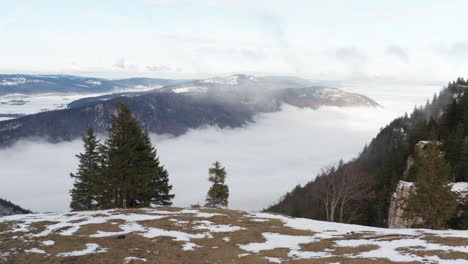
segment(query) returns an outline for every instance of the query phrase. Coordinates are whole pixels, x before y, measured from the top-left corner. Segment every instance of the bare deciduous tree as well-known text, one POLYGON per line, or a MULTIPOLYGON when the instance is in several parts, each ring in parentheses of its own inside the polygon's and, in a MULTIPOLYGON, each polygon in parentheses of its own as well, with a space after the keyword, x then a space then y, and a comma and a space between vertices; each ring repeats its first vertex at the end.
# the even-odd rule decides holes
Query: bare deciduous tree
POLYGON ((336 167, 332 166, 327 167, 322 170, 322 175, 318 180, 321 185, 321 190, 318 194, 323 204, 325 210, 326 220, 332 222, 336 221, 337 216, 339 222, 345 222, 345 216, 348 212, 348 217, 347 222, 351 222, 355 214, 355 210, 349 211, 349 207, 354 203, 371 196, 372 194, 372 176, 368 173, 362 170, 359 165, 353 162, 345 165, 340 160, 340 164, 336 167))

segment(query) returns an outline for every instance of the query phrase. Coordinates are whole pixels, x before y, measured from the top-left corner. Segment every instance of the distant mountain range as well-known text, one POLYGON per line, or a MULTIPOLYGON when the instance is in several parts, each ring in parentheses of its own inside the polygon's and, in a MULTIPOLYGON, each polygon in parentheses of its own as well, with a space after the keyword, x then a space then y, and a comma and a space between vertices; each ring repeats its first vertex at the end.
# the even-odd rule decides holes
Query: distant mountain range
POLYGON ((12 74, 10 75, 0 74, 0 95, 15 93, 28 94, 51 93, 97 93, 117 91, 140 86, 156 88, 174 84, 184 80, 155 79, 151 78, 135 78, 114 80, 110 80, 99 78, 91 78, 67 75, 34 75, 12 74))
MULTIPOLYGON (((154 133, 180 135, 191 129, 209 125, 224 127, 240 127, 253 121, 253 117, 258 114, 279 111, 282 104, 288 104, 299 107, 316 109, 322 106, 353 107, 380 107, 377 103, 368 97, 358 94, 345 92, 335 88, 321 87, 317 86, 309 87, 310 82, 298 78, 282 77, 258 77, 246 75, 233 75, 228 77, 221 77, 177 83, 177 81, 165 80, 177 84, 172 84, 145 92, 121 93, 116 93, 98 97, 80 99, 69 104, 67 109, 40 113, 6 121, 0 122, 0 146, 10 145, 20 139, 31 137, 44 137, 53 142, 75 139, 83 134, 88 127, 92 127, 98 132, 104 132, 109 125, 111 116, 116 112, 116 102, 126 103, 132 110, 144 129, 154 133)), ((132 85, 139 83, 134 79, 129 79, 132 85)), ((88 77, 89 81, 96 80, 88 77)))

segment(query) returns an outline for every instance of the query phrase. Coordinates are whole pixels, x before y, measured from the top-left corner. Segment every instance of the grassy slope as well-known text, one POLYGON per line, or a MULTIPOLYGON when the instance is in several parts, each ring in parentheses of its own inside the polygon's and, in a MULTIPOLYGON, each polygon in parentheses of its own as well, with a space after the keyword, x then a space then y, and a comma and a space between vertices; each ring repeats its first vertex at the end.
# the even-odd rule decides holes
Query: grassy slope
POLYGON ((0 218, 0 263, 212 263, 397 263, 402 260, 406 263, 458 263, 468 263, 468 231, 394 230, 290 218, 280 215, 260 213, 256 214, 229 210, 201 209, 197 210, 168 207, 155 209, 119 210, 57 214, 37 214, 12 216, 0 218))

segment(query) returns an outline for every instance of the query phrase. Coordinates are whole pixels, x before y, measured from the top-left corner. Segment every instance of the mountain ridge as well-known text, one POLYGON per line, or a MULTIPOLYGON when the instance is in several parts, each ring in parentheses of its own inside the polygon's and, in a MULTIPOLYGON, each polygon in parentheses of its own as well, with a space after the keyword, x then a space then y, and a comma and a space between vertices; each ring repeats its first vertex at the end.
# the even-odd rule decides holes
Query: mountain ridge
POLYGON ((299 107, 317 109, 322 106, 353 107, 381 107, 378 103, 363 95, 345 92, 336 88, 316 87, 303 87, 301 83, 276 78, 258 77, 243 75, 234 75, 224 78, 219 77, 203 80, 191 81, 142 92, 112 94, 99 97, 86 98, 75 101, 69 104, 67 109, 40 113, 0 122, 0 146, 8 146, 21 139, 29 137, 43 137, 54 143, 79 137, 90 127, 103 134, 109 125, 111 115, 115 113, 116 103, 121 102, 127 104, 140 122, 143 128, 150 132, 161 134, 181 135, 190 129, 194 129, 205 126, 232 127, 240 127, 253 122, 255 115, 280 111, 282 104, 288 104, 299 107))

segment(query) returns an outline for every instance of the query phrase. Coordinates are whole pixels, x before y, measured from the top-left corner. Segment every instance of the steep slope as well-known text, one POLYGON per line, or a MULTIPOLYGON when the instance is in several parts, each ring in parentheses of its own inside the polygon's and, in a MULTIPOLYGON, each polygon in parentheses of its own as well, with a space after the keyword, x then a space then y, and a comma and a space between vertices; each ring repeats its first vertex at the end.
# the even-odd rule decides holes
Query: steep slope
POLYGON ((80 136, 88 127, 92 127, 99 132, 104 132, 108 126, 111 114, 115 112, 115 106, 118 101, 128 104, 144 128, 150 132, 164 134, 180 135, 191 129, 209 125, 213 125, 221 127, 237 127, 245 125, 253 120, 253 116, 260 113, 273 112, 281 110, 281 105, 285 103, 301 107, 318 108, 322 106, 352 107, 378 107, 379 105, 371 99, 364 96, 345 92, 337 89, 318 87, 302 88, 302 84, 282 79, 262 77, 258 78, 245 75, 234 75, 229 77, 194 81, 139 93, 114 94, 100 97, 82 99, 71 103, 69 109, 42 113, 27 116, 13 120, 0 122, 0 146, 5 146, 13 143, 22 138, 31 137, 45 137, 54 142, 73 139, 80 136))
MULTIPOLYGON (((463 79, 459 79, 455 82, 451 83, 433 98, 432 102, 423 107, 415 108, 412 114, 397 118, 381 130, 368 146, 366 146, 356 159, 320 174, 316 179, 302 186, 298 186, 293 190, 282 197, 280 201, 271 206, 268 210, 298 217, 305 217, 323 220, 327 219, 325 200, 327 186, 337 177, 341 175, 367 175, 372 178, 367 180, 368 189, 363 193, 346 202, 344 213, 346 219, 354 223, 376 226, 387 226, 388 214, 391 196, 400 180, 411 180, 411 172, 408 179, 403 179, 404 173, 409 155, 414 151, 414 147, 420 140, 431 140, 431 131, 435 132, 437 138, 442 141, 442 150, 446 152, 453 168, 457 168, 458 172, 454 171, 457 181, 464 181, 461 177, 463 170, 460 159, 464 155, 457 151, 461 150, 463 140, 454 142, 452 138, 457 126, 461 124, 468 124, 468 115, 464 116, 463 112, 468 106, 468 93, 466 93, 466 83, 463 79), (460 109, 448 118, 447 113, 451 109, 460 109), (454 106, 452 102, 462 102, 454 106), (353 172, 346 174, 346 170, 353 172), (447 125, 450 119, 450 126, 447 125)), ((460 223, 464 219, 454 219, 450 224, 452 228, 461 228, 460 223)), ((468 129, 461 133, 468 137, 468 129)))
POLYGON ((400 229, 386 229, 316 221, 266 213, 250 213, 239 211, 212 209, 187 209, 166 207, 126 210, 116 210, 37 214, 0 218, 0 262, 5 263, 200 263, 394 263, 408 262, 413 263, 468 263, 468 231, 444 231, 400 229))
POLYGON ((111 115, 116 112, 116 103, 121 102, 126 104, 130 107, 144 129, 155 133, 164 134, 181 135, 191 128, 196 128, 205 125, 216 125, 220 127, 239 127, 252 120, 254 112, 250 109, 231 104, 224 104, 203 100, 194 100, 189 96, 166 93, 161 93, 135 97, 122 97, 93 104, 78 108, 40 113, 23 117, 17 119, 0 122, 0 145, 6 146, 22 138, 42 137, 54 142, 66 140, 71 140, 80 136, 90 127, 102 133, 109 127, 111 115))
POLYGON ((27 214, 32 213, 31 211, 23 208, 10 202, 11 201, 5 200, 0 198, 0 217, 5 216, 19 214, 27 214))

